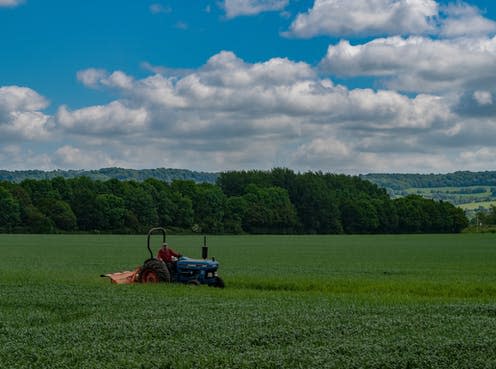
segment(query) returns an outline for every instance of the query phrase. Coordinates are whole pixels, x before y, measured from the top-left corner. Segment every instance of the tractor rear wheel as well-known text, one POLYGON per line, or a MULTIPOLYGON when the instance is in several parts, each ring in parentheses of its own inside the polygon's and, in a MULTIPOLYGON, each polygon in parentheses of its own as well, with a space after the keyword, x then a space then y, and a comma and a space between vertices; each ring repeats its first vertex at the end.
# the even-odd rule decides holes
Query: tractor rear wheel
POLYGON ((139 274, 138 281, 142 283, 147 283, 170 282, 170 273, 165 263, 157 259, 147 259, 144 263, 139 274))

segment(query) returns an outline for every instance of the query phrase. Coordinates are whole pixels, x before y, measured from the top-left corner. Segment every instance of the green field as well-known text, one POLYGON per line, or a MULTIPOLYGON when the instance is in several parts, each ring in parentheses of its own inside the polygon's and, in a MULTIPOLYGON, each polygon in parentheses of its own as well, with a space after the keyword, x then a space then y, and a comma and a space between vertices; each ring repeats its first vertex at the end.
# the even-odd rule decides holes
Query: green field
POLYGON ((480 209, 478 208, 490 209, 492 205, 493 206, 496 206, 496 199, 495 201, 477 202, 462 204, 458 206, 465 210, 470 210, 474 211, 480 209))
MULTIPOLYGON (((226 289, 177 285, 146 285, 116 286, 99 277, 100 273, 133 269, 147 257, 146 236, 48 235, 38 236, 0 235, 0 368, 176 368, 496 368, 496 234, 464 234, 460 235, 341 236, 209 236, 210 255, 221 261, 221 274, 227 285, 226 289)), ((194 257, 200 256, 201 236, 169 236, 169 243, 184 254, 194 257)))
POLYGON ((414 194, 430 199, 447 201, 464 209, 465 210, 476 210, 480 208, 489 209, 491 205, 496 205, 496 197, 492 192, 495 187, 482 185, 480 186, 454 187, 438 187, 416 188, 408 188, 402 191, 402 196, 414 194))

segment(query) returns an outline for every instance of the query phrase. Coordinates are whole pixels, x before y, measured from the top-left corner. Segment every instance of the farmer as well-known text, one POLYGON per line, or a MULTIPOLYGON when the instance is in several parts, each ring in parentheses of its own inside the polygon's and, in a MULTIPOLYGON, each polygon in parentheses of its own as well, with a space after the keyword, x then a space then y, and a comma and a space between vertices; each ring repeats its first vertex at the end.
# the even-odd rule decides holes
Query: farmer
POLYGON ((158 252, 157 257, 157 259, 164 261, 166 263, 171 263, 175 261, 173 257, 179 258, 183 255, 174 250, 168 246, 168 242, 167 244, 166 242, 162 244, 162 246, 158 252))

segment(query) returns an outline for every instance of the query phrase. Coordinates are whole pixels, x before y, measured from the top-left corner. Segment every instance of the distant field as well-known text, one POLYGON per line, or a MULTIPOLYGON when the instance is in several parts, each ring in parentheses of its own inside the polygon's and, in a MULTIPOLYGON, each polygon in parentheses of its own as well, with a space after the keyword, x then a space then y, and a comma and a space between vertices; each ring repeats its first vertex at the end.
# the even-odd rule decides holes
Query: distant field
POLYGON ((492 206, 496 206, 496 200, 492 201, 480 202, 466 203, 468 204, 461 204, 458 206, 465 210, 476 210, 480 208, 481 207, 485 209, 489 209, 492 206))
MULTIPOLYGON (((147 257, 145 236, 46 235, 40 236, 0 235, 0 368, 333 368, 496 368, 496 234, 465 234, 460 235, 340 236, 209 236, 210 255, 221 261, 220 271, 228 286, 224 290, 176 285, 148 285, 116 286, 99 277, 101 273, 134 268, 147 257)), ((170 236, 169 243, 188 256, 199 257, 202 237, 170 236)))
POLYGON ((469 186, 465 187, 442 187, 420 188, 409 188, 402 191, 403 195, 415 194, 426 198, 430 198, 436 200, 440 200, 447 201, 466 210, 472 211, 476 210, 480 207, 485 209, 489 209, 491 205, 496 205, 496 197, 493 193, 494 187, 490 186, 469 186))

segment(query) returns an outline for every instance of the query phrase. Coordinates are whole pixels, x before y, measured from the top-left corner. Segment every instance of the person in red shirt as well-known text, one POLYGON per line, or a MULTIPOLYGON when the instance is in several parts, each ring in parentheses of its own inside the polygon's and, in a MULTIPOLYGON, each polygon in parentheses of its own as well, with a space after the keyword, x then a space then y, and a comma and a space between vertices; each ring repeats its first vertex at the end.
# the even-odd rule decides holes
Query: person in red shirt
POLYGON ((168 243, 163 243, 162 247, 159 250, 157 255, 157 259, 164 261, 166 263, 170 263, 174 262, 173 257, 179 258, 183 255, 179 253, 174 250, 168 246, 168 243))

